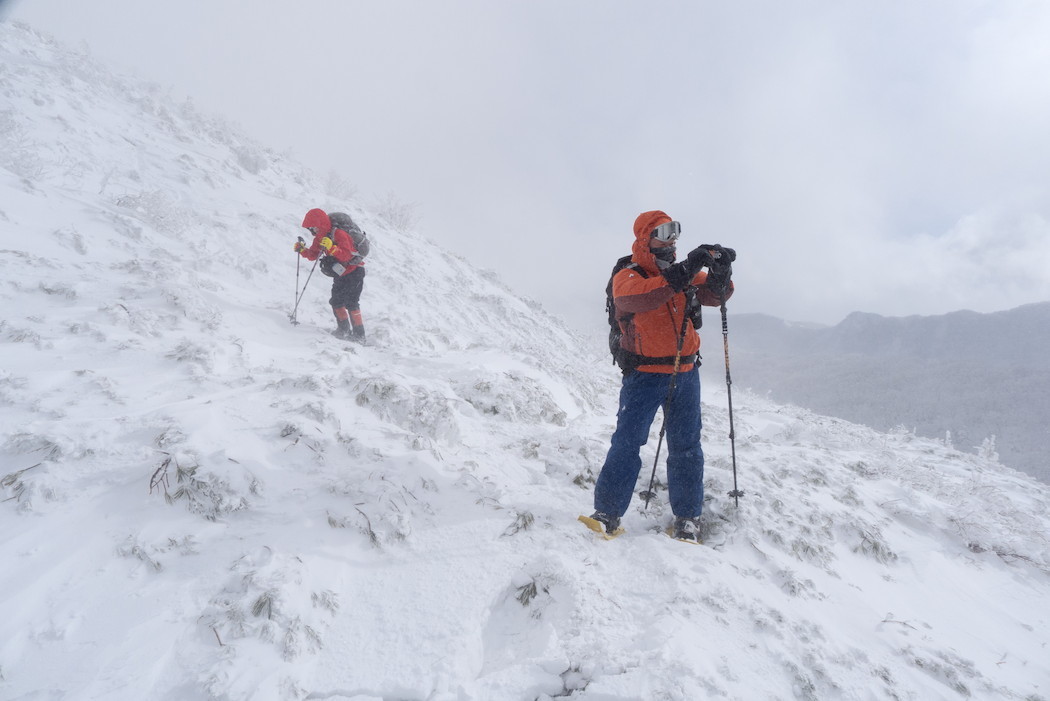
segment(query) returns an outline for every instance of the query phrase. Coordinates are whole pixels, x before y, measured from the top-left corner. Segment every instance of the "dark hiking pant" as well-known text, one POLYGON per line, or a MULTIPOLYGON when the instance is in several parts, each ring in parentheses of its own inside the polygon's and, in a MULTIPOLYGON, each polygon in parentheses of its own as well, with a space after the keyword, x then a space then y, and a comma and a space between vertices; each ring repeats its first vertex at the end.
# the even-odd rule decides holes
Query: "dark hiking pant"
POLYGON ((350 311, 359 310, 365 275, 365 267, 357 267, 356 269, 345 275, 333 279, 330 303, 333 308, 345 308, 350 311))

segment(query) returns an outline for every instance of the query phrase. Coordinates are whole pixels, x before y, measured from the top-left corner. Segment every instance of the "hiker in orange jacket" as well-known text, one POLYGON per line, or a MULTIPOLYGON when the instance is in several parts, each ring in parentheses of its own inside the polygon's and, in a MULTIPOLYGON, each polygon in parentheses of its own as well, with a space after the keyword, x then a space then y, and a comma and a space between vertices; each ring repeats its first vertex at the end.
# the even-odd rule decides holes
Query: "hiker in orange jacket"
POLYGON ((717 245, 702 245, 691 251, 683 261, 675 263, 680 224, 662 211, 643 212, 635 221, 631 264, 618 271, 612 279, 613 301, 622 336, 619 360, 624 371, 616 427, 607 456, 595 487, 594 504, 596 511, 591 518, 603 524, 606 534, 615 534, 631 500, 641 467, 640 448, 646 443, 657 410, 663 405, 668 449, 667 470, 670 505, 675 516, 671 535, 682 540, 697 540, 703 501, 703 476, 704 458, 700 440, 701 417, 698 357, 700 342, 694 322, 696 305, 717 306, 734 294, 730 265, 736 256, 734 250, 717 245))
POLYGON ((332 333, 335 337, 365 343, 365 331, 359 304, 365 276, 364 257, 368 252, 368 243, 365 235, 349 216, 341 213, 334 213, 330 216, 322 210, 316 208, 308 211, 301 225, 314 235, 311 244, 307 245, 301 241, 295 243, 294 250, 301 256, 312 261, 321 258, 319 266, 323 274, 333 278, 332 291, 330 301, 338 326, 332 333))

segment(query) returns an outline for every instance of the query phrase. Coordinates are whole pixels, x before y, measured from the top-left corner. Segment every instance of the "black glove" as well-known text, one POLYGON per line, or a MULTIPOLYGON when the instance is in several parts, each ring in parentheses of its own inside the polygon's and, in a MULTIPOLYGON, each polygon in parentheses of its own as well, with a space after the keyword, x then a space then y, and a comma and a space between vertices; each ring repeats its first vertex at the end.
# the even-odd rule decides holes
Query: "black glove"
POLYGON ((735 249, 724 247, 718 244, 709 245, 705 244, 694 250, 694 253, 703 249, 709 255, 705 265, 710 268, 714 268, 720 265, 728 265, 735 261, 736 257, 735 249))
POLYGON ((724 296, 728 291, 732 272, 732 263, 736 258, 736 253, 734 249, 716 245, 710 247, 710 261, 707 266, 709 270, 706 286, 712 292, 720 297, 724 296))
POLYGON ((694 275, 704 267, 710 265, 712 260, 711 251, 714 247, 707 245, 702 245, 692 250, 687 256, 685 262, 694 275))
POLYGON ((690 269, 688 260, 675 263, 662 271, 662 274, 668 284, 676 293, 681 292, 689 285, 696 273, 690 269))
POLYGON ((709 270, 706 282, 706 286, 712 293, 721 298, 727 294, 730 286, 732 270, 730 263, 725 263, 709 270))
POLYGON ((703 244, 689 253, 686 259, 693 270, 697 272, 704 267, 714 268, 720 264, 725 264, 732 263, 736 258, 736 253, 734 249, 724 247, 718 244, 703 244))

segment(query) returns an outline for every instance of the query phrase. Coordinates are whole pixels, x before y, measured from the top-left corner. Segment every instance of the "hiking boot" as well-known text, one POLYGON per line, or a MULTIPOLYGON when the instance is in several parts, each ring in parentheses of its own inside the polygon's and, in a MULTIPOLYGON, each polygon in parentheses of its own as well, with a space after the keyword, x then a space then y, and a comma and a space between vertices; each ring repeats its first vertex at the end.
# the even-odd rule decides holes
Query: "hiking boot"
POLYGON ((352 330, 346 337, 347 339, 362 345, 366 345, 366 340, 365 331, 363 326, 353 326, 352 330))
POLYGON ((620 517, 615 516, 596 511, 590 518, 603 524, 607 535, 615 535, 620 526, 620 517))
POLYGON ((671 532, 671 536, 676 539, 686 541, 699 542, 700 524, 700 517, 692 518, 676 517, 672 525, 671 532))
POLYGON ((337 319, 337 328, 330 333, 338 339, 346 339, 350 338, 352 332, 350 322, 345 319, 337 319))

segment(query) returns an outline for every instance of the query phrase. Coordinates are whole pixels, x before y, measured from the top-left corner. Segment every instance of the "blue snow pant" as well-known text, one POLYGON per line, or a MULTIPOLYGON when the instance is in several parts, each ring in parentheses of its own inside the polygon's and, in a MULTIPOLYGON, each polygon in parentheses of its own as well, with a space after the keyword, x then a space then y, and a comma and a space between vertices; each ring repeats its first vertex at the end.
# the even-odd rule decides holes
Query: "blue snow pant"
MULTIPOLYGON (((626 514, 641 468, 640 448, 647 443, 651 426, 657 411, 665 401, 672 378, 671 374, 634 371, 624 376, 621 388, 617 424, 606 459, 595 486, 594 503, 596 511, 616 516, 626 514)), ((697 518, 702 512, 704 457, 700 440, 701 430, 700 380, 698 368, 694 366, 691 371, 677 374, 674 391, 666 411, 667 473, 670 504, 675 517, 697 518)))

